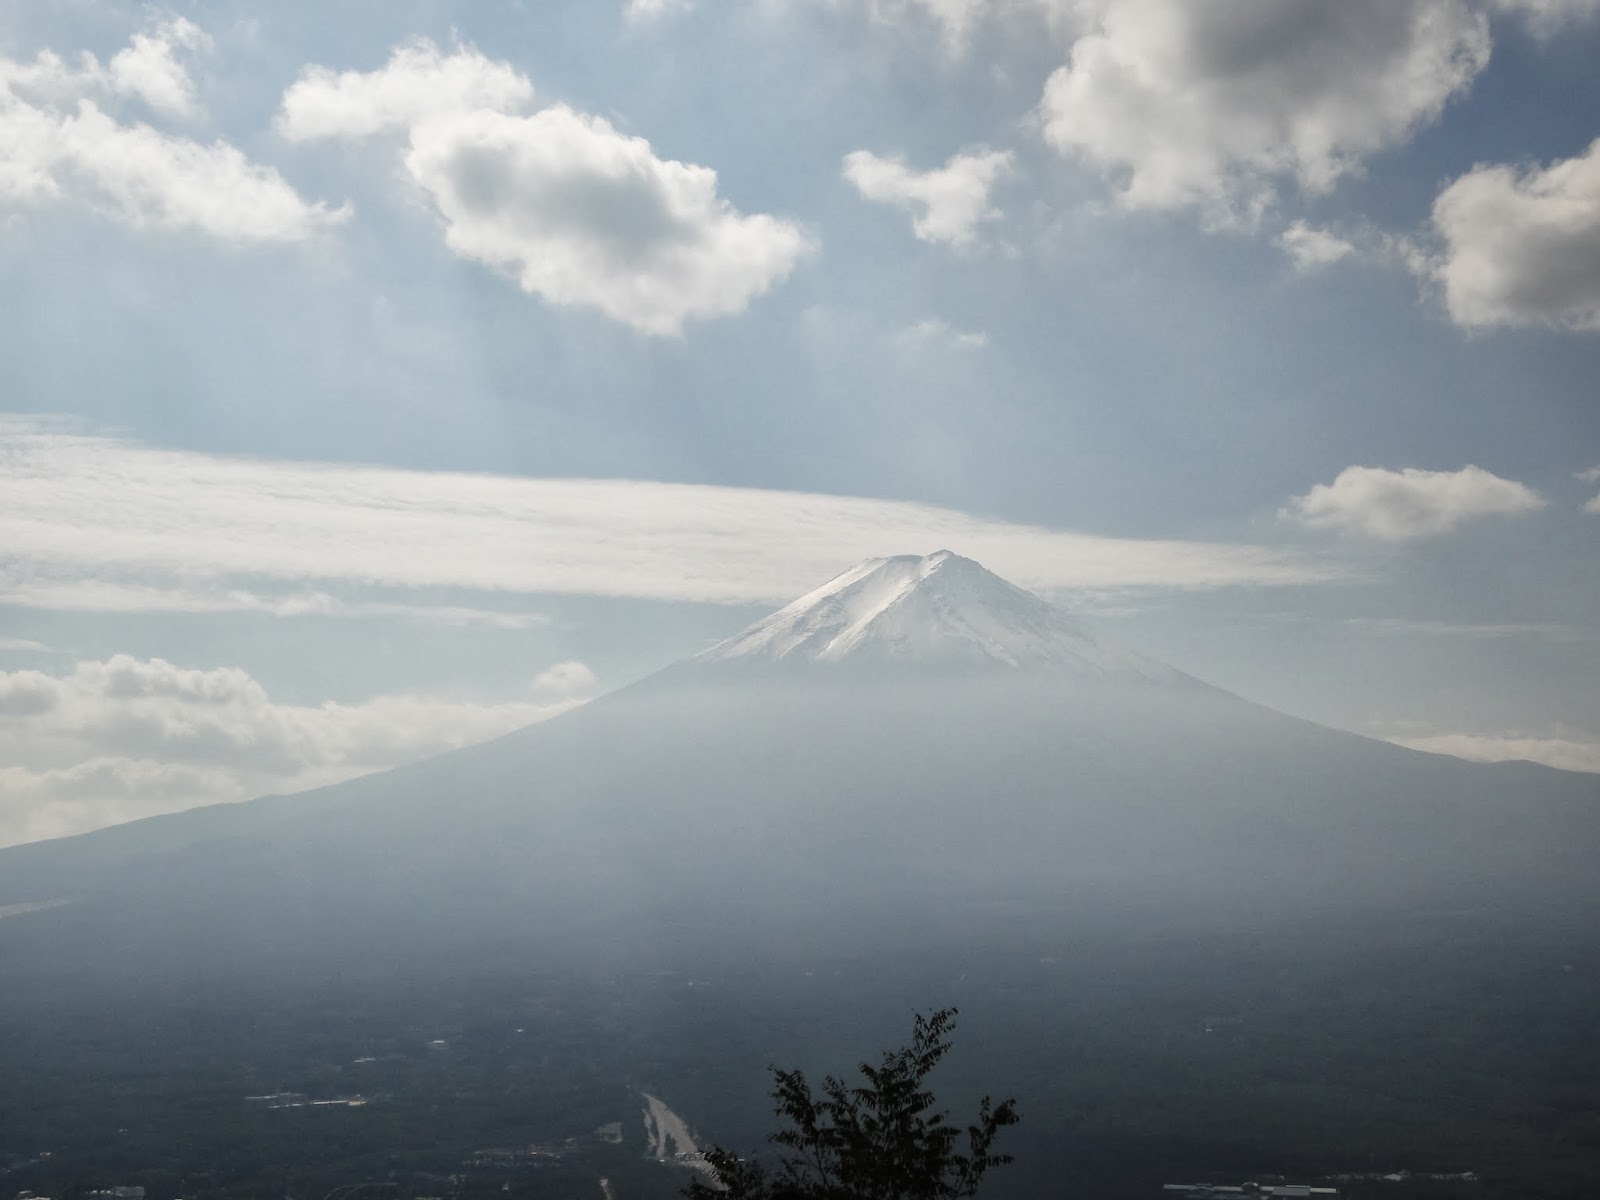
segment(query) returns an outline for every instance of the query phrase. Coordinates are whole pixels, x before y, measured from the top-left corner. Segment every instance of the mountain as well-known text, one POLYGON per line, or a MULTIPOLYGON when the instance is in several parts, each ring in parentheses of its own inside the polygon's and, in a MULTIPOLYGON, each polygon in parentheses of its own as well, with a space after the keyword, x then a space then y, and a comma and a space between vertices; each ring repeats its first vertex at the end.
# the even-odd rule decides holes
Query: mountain
POLYGON ((990 573, 973 561, 941 550, 925 557, 909 555, 867 560, 690 661, 699 664, 766 663, 846 663, 858 665, 1000 665, 1019 670, 1048 670, 1098 678, 1137 677, 1175 682, 1181 675, 1172 668, 1093 638, 1074 624, 1060 609, 990 573))
POLYGON ((100 896, 188 904, 199 894, 219 918, 231 897, 249 896, 253 922, 291 893, 301 909, 388 914, 468 913, 477 928, 517 922, 529 911, 579 913, 586 928, 616 917, 680 925, 734 903, 749 920, 819 902, 885 913, 921 903, 956 912, 977 903, 1165 903, 1177 911, 1381 903, 1396 896, 1554 898, 1595 892, 1590 860, 1600 829, 1600 779, 1521 764, 1475 765, 1332 731, 1270 711, 1086 633, 1058 609, 952 553, 870 559, 718 645, 640 683, 497 741, 314 792, 170 816, 76 838, 0 851, 0 905, 100 896))
POLYGON ((902 1032, 907 1010, 958 1002, 982 1051, 983 1085, 1018 1093, 1018 1170, 997 1180, 996 1197, 1071 1194, 1149 1196, 1165 1181, 1224 1173, 1479 1169, 1505 1186, 1481 1195, 1587 1195, 1600 1166, 1591 1126, 1600 1074, 1600 779, 1521 763, 1481 765, 1404 749, 1281 715, 1088 634, 1057 609, 956 554, 871 559, 707 651, 554 719, 485 744, 312 792, 197 810, 0 852, 0 906, 49 904, 0 921, 0 1079, 1 1151, 54 1153, 14 1177, 15 1187, 64 1196, 168 1162, 167 1196, 278 1194, 300 1163, 299 1196, 382 1175, 426 1195, 485 1146, 563 1142, 624 1116, 636 1091, 664 1098, 711 1140, 756 1147, 766 1131, 765 1063, 838 1069, 902 1032), (371 1108, 290 1115, 238 1108, 246 1095, 374 1094, 371 1108))

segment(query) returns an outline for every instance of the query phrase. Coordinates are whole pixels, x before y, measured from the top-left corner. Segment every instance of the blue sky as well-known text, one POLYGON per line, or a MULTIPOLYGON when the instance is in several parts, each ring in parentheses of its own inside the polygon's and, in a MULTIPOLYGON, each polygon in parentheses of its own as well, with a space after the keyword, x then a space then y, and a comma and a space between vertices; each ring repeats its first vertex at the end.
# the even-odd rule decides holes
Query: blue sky
POLYGON ((1286 712, 1435 749, 1600 770, 1600 76, 1600 2, 1584 0, 851 0, 620 3, 130 4, 18 0, 0 21, 0 843, 53 835, 155 811, 335 779, 535 720, 699 648, 867 555, 953 549, 1066 603, 1099 632, 1286 712))

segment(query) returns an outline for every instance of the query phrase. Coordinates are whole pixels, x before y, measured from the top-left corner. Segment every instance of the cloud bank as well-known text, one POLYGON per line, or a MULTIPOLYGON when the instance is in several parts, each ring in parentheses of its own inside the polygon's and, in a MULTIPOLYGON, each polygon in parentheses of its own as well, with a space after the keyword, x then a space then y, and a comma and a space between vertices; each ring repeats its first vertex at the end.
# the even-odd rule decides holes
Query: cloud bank
POLYGON ((1451 733, 1409 738, 1386 739, 1413 749, 1448 755, 1476 762, 1528 761, 1571 771, 1600 772, 1600 743, 1564 738, 1526 736, 1519 734, 1483 734, 1451 733))
POLYGON ((0 769, 0 845, 59 836, 155 813, 317 786, 480 741, 555 715, 596 694, 597 682, 584 663, 558 663, 532 680, 524 698, 494 701, 415 695, 384 695, 356 704, 291 705, 275 702, 257 680, 238 668, 187 669, 163 660, 117 655, 103 661, 79 661, 63 675, 31 670, 0 672, 0 758, 10 765, 0 769))

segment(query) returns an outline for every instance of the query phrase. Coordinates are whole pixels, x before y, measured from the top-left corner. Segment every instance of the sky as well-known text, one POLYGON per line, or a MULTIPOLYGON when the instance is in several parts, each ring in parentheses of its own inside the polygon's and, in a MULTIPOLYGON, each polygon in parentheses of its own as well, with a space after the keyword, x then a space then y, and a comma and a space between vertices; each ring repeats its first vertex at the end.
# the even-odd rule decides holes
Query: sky
POLYGON ((1600 0, 483 0, 135 4, 95 0, 13 0, 0 11, 0 845, 74 833, 139 816, 329 783, 539 721, 701 649, 868 556, 954 550, 1064 605, 1093 631, 1262 703, 1317 722, 1440 752, 1600 771, 1600 37, 1600 0))

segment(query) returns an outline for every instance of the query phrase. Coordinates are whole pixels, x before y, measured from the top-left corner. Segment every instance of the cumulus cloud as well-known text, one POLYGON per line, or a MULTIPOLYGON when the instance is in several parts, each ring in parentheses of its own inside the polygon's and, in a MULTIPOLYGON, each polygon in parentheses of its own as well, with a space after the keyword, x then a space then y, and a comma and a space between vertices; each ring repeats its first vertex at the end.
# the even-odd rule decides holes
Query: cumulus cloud
POLYGON ((732 315, 787 276, 812 245, 797 225, 770 215, 743 215, 717 194, 717 174, 710 168, 657 158, 646 140, 618 133, 607 121, 558 104, 526 118, 482 111, 427 121, 414 129, 405 167, 432 198, 446 225, 446 243, 460 256, 505 270, 526 290, 556 304, 589 306, 649 334, 676 334, 687 319, 732 315))
POLYGON ((1600 139, 1582 154, 1542 168, 1519 169, 1503 164, 1479 165, 1441 190, 1432 209, 1432 225, 1445 244, 1442 258, 1432 266, 1452 319, 1466 327, 1541 325, 1593 331, 1600 330, 1600 139))
POLYGON ((591 308, 649 334, 677 335, 686 321, 736 314, 788 276, 813 245, 797 224, 771 215, 741 213, 717 192, 717 173, 708 167, 659 158, 645 139, 621 133, 606 120, 559 104, 525 114, 533 93, 526 77, 466 46, 446 56, 432 42, 418 41, 396 50, 385 67, 367 73, 310 68, 285 92, 277 127, 294 141, 364 137, 391 131, 405 136, 402 165, 442 218, 446 243, 457 255, 503 272, 549 303, 591 308))
POLYGON ((212 40, 196 24, 178 16, 158 20, 149 30, 137 34, 103 66, 93 53, 84 52, 72 63, 50 50, 41 50, 31 62, 0 58, 0 91, 32 103, 50 106, 70 105, 86 97, 101 99, 133 98, 164 115, 192 118, 198 111, 195 86, 182 57, 212 48, 212 40))
MULTIPOLYGON (((505 593, 562 593, 728 603, 785 602, 861 558, 941 545, 971 556, 1024 585, 1052 589, 1188 588, 1305 583, 1339 576, 1334 566, 1293 553, 1247 545, 1114 538, 987 520, 931 505, 854 497, 626 480, 539 479, 253 459, 160 450, 35 423, 0 422, 0 544, 7 548, 10 595, 83 583, 144 587, 152 604, 169 588, 184 594, 275 588, 458 589, 505 593)), ((414 592, 398 602, 423 603, 414 592)))
POLYGON ((1115 184, 1119 201, 1129 209, 1198 209, 1214 224, 1250 223, 1274 202, 1285 181, 1308 193, 1325 192, 1374 153, 1403 143, 1467 87, 1488 61, 1491 45, 1487 17, 1464 0, 1339 0, 1225 0, 1199 5, 1186 0, 1089 0, 1092 28, 1072 44, 1069 62, 1049 78, 1038 110, 1046 138, 1057 150, 1101 172, 1115 184))
POLYGON ((1476 762, 1530 761, 1565 770, 1600 772, 1600 742, 1567 738, 1531 736, 1515 733, 1487 734, 1463 733, 1448 733, 1417 737, 1399 737, 1387 739, 1399 745, 1428 752, 1448 755, 1476 762))
POLYGON ((864 149, 850 153, 843 159, 843 175, 864 198, 912 212, 914 235, 924 241, 961 245, 971 243, 979 224, 997 219, 1000 214, 990 203, 990 192, 997 179, 1012 168, 1012 154, 982 148, 952 156, 942 168, 918 172, 896 157, 884 158, 864 149))
POLYGON ((194 83, 178 56, 184 51, 210 49, 211 38, 190 20, 175 16, 159 23, 153 31, 134 34, 129 45, 114 55, 108 66, 109 80, 114 90, 138 97, 155 110, 180 117, 192 117, 198 109, 194 83))
POLYGON ((1428 471, 1410 467, 1397 471, 1380 468, 1352 466, 1342 471, 1331 484, 1318 484, 1305 495, 1294 499, 1279 515, 1313 527, 1397 542, 1446 533, 1470 521, 1486 517, 1520 515, 1542 508, 1546 502, 1524 484, 1502 478, 1470 464, 1457 471, 1428 471))
POLYGON ((117 655, 103 661, 80 661, 62 675, 33 671, 0 672, 0 758, 15 765, 0 771, 0 844, 67 833, 155 812, 319 785, 489 738, 554 715, 594 695, 598 684, 589 668, 577 662, 559 663, 532 680, 526 697, 495 701, 414 695, 388 695, 353 704, 292 705, 274 701, 258 681, 239 668, 185 668, 166 661, 117 655))
POLYGON ((490 60, 473 46, 460 46, 447 55, 432 41, 418 38, 394 49, 386 65, 376 70, 335 72, 323 66, 310 66, 284 93, 275 125, 281 135, 292 141, 366 138, 380 133, 404 132, 429 117, 488 109, 503 112, 520 112, 532 102, 534 91, 531 82, 507 63, 490 60))
POLYGON ((197 107, 191 78, 175 56, 180 48, 207 45, 205 35, 189 21, 175 18, 136 38, 105 67, 87 53, 73 66, 47 50, 30 62, 0 58, 0 206, 11 207, 65 203, 91 209, 133 227, 198 232, 229 242, 275 242, 303 240, 342 219, 346 213, 304 201, 275 169, 251 162, 238 148, 222 140, 205 143, 120 119, 102 105, 129 95, 168 116, 193 116, 197 107))
POLYGON ((1357 249, 1352 243, 1325 229, 1313 227, 1303 220, 1297 220, 1289 225, 1279 236, 1278 245, 1288 256, 1298 273, 1309 274, 1332 265, 1354 254, 1357 249))

